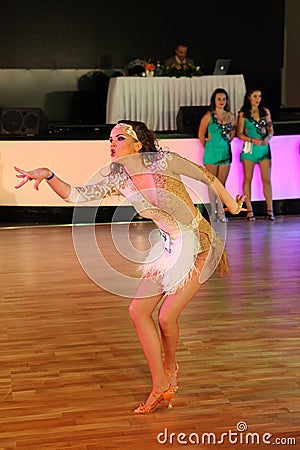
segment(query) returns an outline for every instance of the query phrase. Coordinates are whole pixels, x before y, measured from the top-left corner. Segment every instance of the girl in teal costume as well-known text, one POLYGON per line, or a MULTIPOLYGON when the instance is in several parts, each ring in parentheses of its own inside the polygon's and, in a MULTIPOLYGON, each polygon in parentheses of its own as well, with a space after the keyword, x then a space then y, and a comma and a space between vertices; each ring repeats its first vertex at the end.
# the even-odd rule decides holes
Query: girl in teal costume
POLYGON ((272 203, 272 191, 270 178, 271 168, 271 155, 269 142, 274 132, 270 113, 269 109, 263 106, 262 99, 262 90, 256 86, 248 89, 245 96, 243 105, 238 115, 237 137, 246 142, 252 144, 250 150, 241 150, 240 159, 243 164, 244 177, 243 184, 244 191, 247 196, 246 201, 247 211, 247 218, 250 222, 255 220, 255 216, 253 212, 251 201, 251 184, 253 176, 254 166, 257 162, 259 164, 264 194, 266 202, 266 218, 270 220, 275 220, 272 203))
POLYGON ((242 151, 240 155, 240 161, 248 160, 253 162, 258 163, 264 160, 270 160, 271 158, 270 147, 268 143, 265 145, 254 145, 253 140, 255 138, 259 139, 260 142, 267 135, 266 131, 267 123, 265 118, 262 118, 258 121, 252 118, 248 118, 246 117, 244 121, 244 128, 245 134, 251 139, 253 144, 252 146, 251 153, 249 153, 242 151))
MULTIPOLYGON (((208 110, 201 120, 198 135, 199 139, 204 148, 203 162, 206 168, 217 177, 224 186, 228 177, 231 161, 232 163, 231 141, 235 135, 236 121, 234 114, 230 112, 228 93, 222 88, 217 88, 212 94, 208 110)), ((211 215, 210 217, 212 221, 227 221, 223 210, 223 206, 217 199, 213 192, 209 193, 211 209, 211 215)))

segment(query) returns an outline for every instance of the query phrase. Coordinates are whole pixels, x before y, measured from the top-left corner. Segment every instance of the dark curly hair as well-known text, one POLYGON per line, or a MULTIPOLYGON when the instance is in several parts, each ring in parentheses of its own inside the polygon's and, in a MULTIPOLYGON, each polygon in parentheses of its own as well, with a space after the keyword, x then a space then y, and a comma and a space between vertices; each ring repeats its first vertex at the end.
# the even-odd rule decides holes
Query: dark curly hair
POLYGON ((152 130, 147 127, 145 123, 141 121, 125 120, 120 120, 116 123, 118 124, 123 123, 129 125, 131 125, 134 130, 136 133, 139 141, 141 142, 142 146, 141 152, 155 152, 159 150, 159 146, 157 138, 155 134, 152 130))
MULTIPOLYGON (((140 153, 145 153, 145 159, 148 163, 157 157, 152 153, 158 153, 161 149, 159 146, 158 140, 153 130, 149 129, 145 123, 141 121, 137 121, 129 120, 123 119, 125 120, 119 120, 116 124, 124 124, 131 125, 136 134, 138 138, 139 142, 141 142, 142 146, 140 153)), ((123 170, 121 164, 117 162, 113 162, 110 164, 111 174, 119 173, 123 170)))

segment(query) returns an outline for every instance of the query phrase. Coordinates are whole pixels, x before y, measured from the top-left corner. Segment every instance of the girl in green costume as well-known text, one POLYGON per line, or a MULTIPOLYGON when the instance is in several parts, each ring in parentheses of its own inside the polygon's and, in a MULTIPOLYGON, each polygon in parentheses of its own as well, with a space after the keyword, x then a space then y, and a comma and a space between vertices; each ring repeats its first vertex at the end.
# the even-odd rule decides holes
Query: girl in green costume
POLYGON ((272 191, 270 178, 271 170, 271 155, 269 142, 274 133, 271 117, 269 109, 264 106, 262 100, 262 92, 260 88, 256 87, 252 87, 247 90, 243 105, 238 115, 237 137, 244 141, 253 144, 247 149, 243 149, 240 155, 240 159, 243 164, 244 177, 243 184, 244 193, 247 194, 246 202, 247 210, 247 217, 248 221, 254 221, 255 219, 251 202, 251 185, 255 163, 259 164, 263 187, 263 191, 266 203, 266 218, 273 221, 275 218, 273 213, 272 196, 272 191))
MULTIPOLYGON (((207 113, 203 117, 200 123, 198 135, 200 141, 204 148, 203 162, 206 168, 217 177, 224 186, 228 177, 231 161, 232 163, 231 142, 235 135, 236 121, 234 114, 230 111, 228 93, 222 88, 216 88, 211 97, 207 113)), ((223 206, 211 191, 209 194, 211 209, 210 219, 214 221, 227 221, 224 213, 223 206)))

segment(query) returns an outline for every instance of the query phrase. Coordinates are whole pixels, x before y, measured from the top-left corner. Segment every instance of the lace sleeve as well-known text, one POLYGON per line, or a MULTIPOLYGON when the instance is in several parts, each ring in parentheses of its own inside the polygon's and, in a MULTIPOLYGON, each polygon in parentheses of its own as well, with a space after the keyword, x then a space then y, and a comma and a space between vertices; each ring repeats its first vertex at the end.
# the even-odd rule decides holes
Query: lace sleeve
POLYGON ((71 192, 68 198, 65 199, 66 202, 73 203, 79 203, 86 202, 103 199, 108 196, 115 195, 119 193, 115 185, 113 185, 107 178, 106 180, 95 184, 83 186, 71 186, 71 192))

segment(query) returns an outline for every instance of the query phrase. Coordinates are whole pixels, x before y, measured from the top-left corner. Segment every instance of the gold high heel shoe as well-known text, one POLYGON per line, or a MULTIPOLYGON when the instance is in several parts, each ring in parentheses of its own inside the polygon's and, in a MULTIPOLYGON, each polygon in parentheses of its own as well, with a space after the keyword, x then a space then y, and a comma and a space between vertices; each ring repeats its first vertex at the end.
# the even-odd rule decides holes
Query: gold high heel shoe
POLYGON ((178 388, 178 378, 179 366, 177 362, 175 362, 175 370, 170 372, 166 372, 166 375, 171 386, 174 388, 175 392, 177 392, 178 388))
POLYGON ((147 405, 143 403, 138 406, 134 411, 137 414, 145 414, 152 413, 158 406, 162 401, 168 401, 168 409, 172 408, 172 399, 175 395, 175 391, 171 383, 169 387, 166 391, 162 392, 157 392, 153 391, 152 390, 151 395, 155 397, 152 403, 151 403, 147 405))

